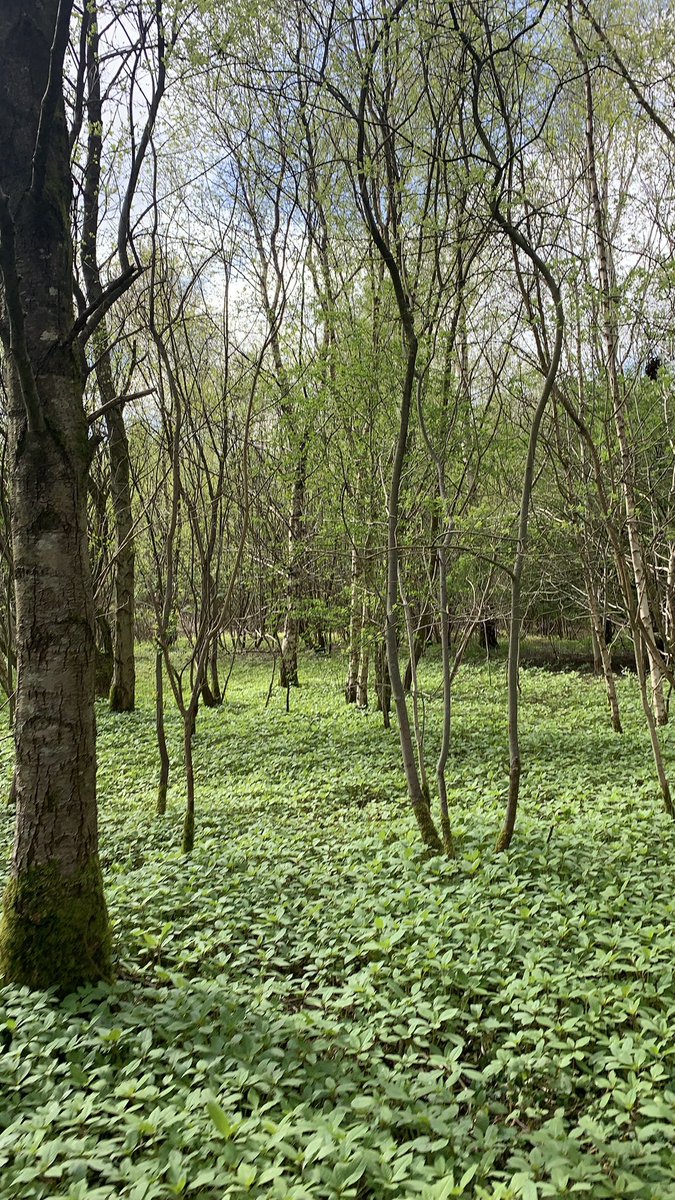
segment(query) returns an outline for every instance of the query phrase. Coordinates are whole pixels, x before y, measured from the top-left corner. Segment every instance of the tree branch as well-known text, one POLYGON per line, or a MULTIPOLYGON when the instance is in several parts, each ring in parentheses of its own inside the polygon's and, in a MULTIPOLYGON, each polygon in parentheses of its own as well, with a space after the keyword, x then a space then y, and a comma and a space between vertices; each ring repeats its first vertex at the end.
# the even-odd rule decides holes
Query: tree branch
POLYGON ((107 402, 92 413, 88 418, 88 424, 92 425, 114 407, 128 403, 148 396, 154 394, 154 388, 148 388, 129 394, 123 394, 118 396, 107 402))

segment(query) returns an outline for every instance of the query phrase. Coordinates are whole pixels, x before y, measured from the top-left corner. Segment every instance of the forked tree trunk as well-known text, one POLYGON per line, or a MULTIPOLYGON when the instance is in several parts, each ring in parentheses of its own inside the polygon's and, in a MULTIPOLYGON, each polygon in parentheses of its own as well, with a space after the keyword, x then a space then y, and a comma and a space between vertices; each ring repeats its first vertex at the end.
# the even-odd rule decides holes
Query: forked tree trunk
POLYGON ((387 269, 395 292, 405 350, 405 372, 399 406, 397 435, 388 493, 387 542, 387 574, 385 598, 385 643, 392 697, 398 720, 400 746, 409 798, 422 841, 430 853, 443 853, 443 844, 423 790, 414 750, 400 667, 397 622, 400 560, 399 537, 399 518, 401 481, 407 452, 413 394, 417 366, 418 344, 411 301, 406 292, 400 268, 378 224, 372 205, 366 158, 366 114, 371 69, 384 34, 388 29, 386 22, 371 48, 371 65, 361 86, 358 109, 357 168, 359 188, 365 220, 371 237, 387 269))
POLYGON ((71 4, 52 0, 29 6, 22 0, 4 0, 0 12, 0 78, 3 92, 0 114, 0 256, 10 337, 4 336, 10 367, 10 431, 13 468, 12 531, 16 570, 16 626, 18 689, 15 727, 17 812, 15 844, 0 933, 0 973, 7 981, 63 991, 110 975, 110 936, 97 849, 96 771, 94 705, 95 640, 92 591, 87 544, 86 503, 89 453, 80 364, 68 337, 73 324, 70 167, 61 78, 71 4))

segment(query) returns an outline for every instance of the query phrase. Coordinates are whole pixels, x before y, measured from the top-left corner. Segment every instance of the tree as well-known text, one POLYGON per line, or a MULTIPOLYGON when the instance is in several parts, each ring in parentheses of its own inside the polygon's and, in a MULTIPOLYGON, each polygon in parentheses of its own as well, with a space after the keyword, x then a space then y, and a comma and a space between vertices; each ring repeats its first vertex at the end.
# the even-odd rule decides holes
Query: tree
POLYGON ((38 988, 55 985, 64 991, 110 975, 110 934, 98 855, 94 702, 94 621, 86 519, 87 478, 91 453, 83 401, 83 366, 72 307, 71 173, 62 81, 72 2, 52 0, 29 6, 18 0, 5 0, 0 15, 0 263, 4 292, 2 335, 8 363, 10 445, 12 466, 12 536, 15 562, 17 689, 15 729, 17 817, 13 859, 0 930, 0 976, 38 988))

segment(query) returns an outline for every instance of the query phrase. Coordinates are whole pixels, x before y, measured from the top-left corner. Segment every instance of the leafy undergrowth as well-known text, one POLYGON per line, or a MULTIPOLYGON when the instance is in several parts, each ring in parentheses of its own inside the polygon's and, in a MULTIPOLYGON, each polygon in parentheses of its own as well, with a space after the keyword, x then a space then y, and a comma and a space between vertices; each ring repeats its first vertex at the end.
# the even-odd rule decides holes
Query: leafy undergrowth
MULTIPOLYGON (((377 715, 349 712, 341 702, 341 664, 309 661, 287 716, 279 693, 264 710, 268 664, 237 665, 223 709, 204 713, 197 732, 198 845, 188 862, 179 853, 182 793, 177 769, 168 817, 154 818, 155 758, 150 695, 129 718, 99 712, 102 852, 118 962, 117 982, 59 1000, 7 987, 0 998, 0 1195, 81 1200, 247 1197, 490 1197, 675 1197, 674 829, 660 809, 633 679, 619 682, 627 731, 621 739, 610 732, 600 683, 570 674, 523 673, 523 806, 513 850, 499 857, 493 851, 505 795, 503 670, 467 666, 457 683, 450 781, 459 857, 453 862, 423 858, 403 800, 396 736, 383 731, 377 715)), ((439 711, 433 669, 425 681, 431 760, 439 711)), ((12 835, 10 812, 2 817, 5 843, 12 835)))

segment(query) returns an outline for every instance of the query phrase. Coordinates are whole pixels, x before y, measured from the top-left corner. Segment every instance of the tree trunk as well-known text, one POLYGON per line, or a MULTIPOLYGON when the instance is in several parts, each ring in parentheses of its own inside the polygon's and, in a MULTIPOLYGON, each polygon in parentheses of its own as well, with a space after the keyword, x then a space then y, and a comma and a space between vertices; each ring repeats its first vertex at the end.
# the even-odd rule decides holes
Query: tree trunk
MULTIPOLYGON (((554 387, 562 352, 564 324, 564 315, 560 289, 550 269, 528 238, 501 208, 499 194, 496 188, 491 207, 495 222, 508 236, 514 249, 519 248, 528 258, 537 272, 544 280, 555 309, 555 336, 542 388, 531 422, 523 480, 513 569, 511 575, 511 612, 510 616, 507 670, 509 764, 509 788, 505 820, 496 845, 498 851, 508 850, 512 840, 518 809, 521 769, 519 733, 519 665, 522 624, 522 575, 527 552, 529 513, 540 425, 554 387)), ((474 115, 479 136, 495 169, 496 181, 501 182, 504 170, 481 122, 474 92, 474 115)))
POLYGON ((445 544, 437 549, 442 665, 443 691, 443 716, 441 745, 437 762, 436 773, 441 815, 441 830, 446 854, 451 858, 454 854, 454 842, 450 823, 445 772, 450 748, 452 707, 452 675, 451 671, 447 579, 447 550, 445 544))
POLYGON ((496 621, 493 619, 487 619, 480 623, 480 637, 482 645, 488 655, 492 652, 496 652, 499 647, 496 621))
MULTIPOLYGON (((637 597, 637 609, 639 620, 650 640, 654 644, 654 629, 649 602, 647 574, 633 481, 633 458, 625 407, 624 381, 618 354, 618 334, 616 324, 616 279, 612 249, 606 230, 606 214, 600 194, 595 144, 594 105, 590 70, 576 37, 570 17, 570 30, 575 51, 583 69, 586 105, 587 183, 593 217, 601 301, 602 330, 612 406, 621 464, 621 483, 631 561, 637 597)), ((666 724, 668 718, 663 691, 663 663, 659 652, 648 645, 647 650, 655 721, 657 725, 666 724)), ((636 659, 640 648, 635 647, 636 659)))
POLYGON ((622 733, 622 727, 617 693, 611 660, 611 654, 605 636, 605 625, 591 576, 589 571, 585 571, 587 596, 589 601, 594 648, 598 654, 605 683, 612 723, 613 730, 618 733, 622 733))
POLYGON ((307 467, 307 456, 306 443, 303 439, 295 469, 288 539, 289 555, 287 579, 287 598, 280 670, 280 686, 287 688, 299 686, 297 657, 298 649, 298 627, 297 608, 302 589, 300 563, 301 546, 304 533, 303 524, 307 467))
POLYGON ((349 646, 348 655, 348 673, 345 688, 345 699, 348 704, 356 704, 359 648, 361 610, 359 602, 359 560, 356 548, 352 546, 351 559, 351 583, 350 606, 349 646))
MULTIPOLYGON (((110 708, 118 712, 132 711, 135 705, 134 598, 135 556, 131 499, 129 448, 122 406, 115 405, 115 390, 106 322, 102 319, 94 339, 96 378, 102 406, 109 406, 105 412, 110 470, 110 492, 115 522, 114 596, 115 600, 113 644, 114 648, 113 677, 110 689, 110 708)), ((84 18, 87 24, 87 111, 89 134, 83 198, 84 212, 81 251, 82 268, 88 305, 95 304, 101 297, 102 287, 97 256, 102 140, 102 114, 96 5, 89 3, 84 18)))
POLYGON ((427 598, 418 622, 412 643, 412 648, 405 672, 403 686, 406 694, 410 693, 415 672, 430 638, 433 618, 431 601, 427 598))
POLYGON ((602 673, 602 659, 595 626, 592 615, 591 616, 590 626, 593 657, 593 666, 594 672, 597 676, 602 673))
POLYGON ((131 712, 135 706, 135 660, 134 656, 135 584, 135 551, 132 514, 128 439, 122 410, 114 407, 106 416, 109 439, 111 497, 115 519, 116 538, 115 557, 114 669, 113 680, 110 692, 110 707, 113 712, 131 712))
POLYGON ((5 318, 11 334, 4 341, 10 364, 10 433, 13 467, 12 530, 16 572, 15 586, 18 687, 15 728, 17 814, 14 850, 0 933, 0 973, 5 980, 39 988, 54 986, 63 992, 110 975, 110 935, 97 848, 96 771, 94 704, 95 646, 93 601, 87 542, 86 505, 89 452, 80 363, 69 338, 72 322, 71 180, 61 82, 70 4, 51 0, 30 7, 21 0, 4 0, 0 16, 0 263, 4 280, 5 318))
POLYGON ((356 701, 357 707, 364 709, 368 707, 369 650, 369 626, 367 597, 364 590, 361 615, 361 626, 360 649, 356 687, 356 701))
POLYGON ((164 718, 164 653, 159 645, 155 654, 155 713, 156 733, 160 762, 160 771, 156 811, 158 815, 165 815, 167 806, 167 796, 170 766, 170 762, 167 745, 164 718))
POLYGON ((382 640, 378 646, 375 659, 377 702, 376 706, 377 710, 382 712, 384 729, 390 729, 391 691, 386 654, 386 645, 382 640))
POLYGON ((113 673, 114 654, 112 633, 106 615, 99 614, 96 619, 96 627, 98 631, 98 643, 96 647, 95 691, 96 697, 108 697, 110 689, 113 673))
MULTIPOLYGON (((195 789, 193 755, 193 741, 196 715, 194 706, 191 702, 184 714, 184 741, 185 767, 187 794, 186 799, 186 808, 183 827, 182 848, 184 854, 191 853, 194 848, 195 830, 195 789)), ((194 695, 198 696, 198 687, 194 695)))
POLYGON ((399 429, 388 499, 389 507, 387 531, 387 579, 385 640, 391 692, 398 720, 400 744, 409 797, 423 843, 432 853, 443 853, 443 845, 429 808, 428 797, 424 792, 415 756, 409 718, 400 670, 396 615, 399 587, 399 569, 398 522, 401 478, 407 445, 413 384, 415 374, 418 343, 411 324, 406 331, 408 347, 407 364, 399 417, 399 429))
POLYGON ((223 696, 219 677, 218 658, 219 643, 217 636, 213 642, 210 653, 209 660, 210 690, 216 706, 222 704, 223 696))

